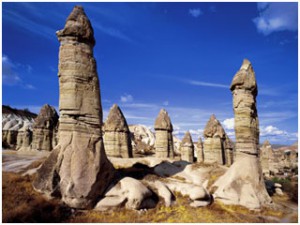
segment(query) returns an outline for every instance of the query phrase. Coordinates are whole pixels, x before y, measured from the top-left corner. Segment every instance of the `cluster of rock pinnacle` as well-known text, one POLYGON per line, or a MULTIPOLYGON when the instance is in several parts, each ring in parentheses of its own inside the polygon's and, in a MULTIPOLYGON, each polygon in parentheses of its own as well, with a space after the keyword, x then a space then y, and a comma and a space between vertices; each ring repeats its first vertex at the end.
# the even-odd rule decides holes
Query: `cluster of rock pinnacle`
MULTIPOLYGON (((102 134, 102 110, 99 83, 93 51, 95 41, 91 24, 82 7, 76 5, 67 19, 64 29, 57 32, 57 36, 60 43, 59 56, 59 70, 58 74, 60 93, 59 104, 60 115, 58 133, 58 143, 39 170, 33 185, 36 190, 53 196, 61 196, 62 200, 71 207, 87 209, 92 208, 98 203, 98 207, 116 202, 124 201, 116 193, 121 190, 125 193, 132 194, 131 188, 140 186, 140 192, 134 194, 138 196, 144 193, 148 204, 152 205, 151 194, 138 181, 131 178, 124 178, 115 185, 117 175, 116 171, 106 156, 132 157, 132 147, 129 140, 129 130, 124 116, 118 106, 113 106, 104 127, 104 134, 102 134)), ((216 188, 214 196, 224 202, 228 202, 258 208, 270 202, 270 198, 267 193, 263 183, 261 168, 259 164, 258 151, 259 135, 256 105, 257 87, 253 68, 249 61, 245 60, 241 68, 234 77, 230 88, 232 92, 235 117, 236 147, 236 154, 233 161, 232 145, 220 123, 213 114, 208 122, 204 132, 205 140, 203 144, 200 138, 197 145, 198 161, 216 162, 231 165, 227 172, 214 184, 216 188)), ((159 113, 155 122, 156 142, 155 140, 156 158, 174 157, 174 147, 172 135, 173 128, 168 114, 163 108, 159 113)), ((190 133, 186 132, 180 147, 182 160, 194 162, 194 145, 190 133)), ((201 194, 194 198, 198 205, 202 204, 198 199, 209 199, 207 192, 203 187, 201 194)), ((129 203, 141 207, 142 200, 129 203)), ((44 143, 36 142, 36 145, 48 146, 52 143, 44 143)), ((165 193, 169 193, 168 189, 160 183, 156 183, 164 188, 165 193)), ((46 127, 54 127, 53 123, 48 123, 46 127)), ((38 132, 45 132, 41 127, 38 132)))

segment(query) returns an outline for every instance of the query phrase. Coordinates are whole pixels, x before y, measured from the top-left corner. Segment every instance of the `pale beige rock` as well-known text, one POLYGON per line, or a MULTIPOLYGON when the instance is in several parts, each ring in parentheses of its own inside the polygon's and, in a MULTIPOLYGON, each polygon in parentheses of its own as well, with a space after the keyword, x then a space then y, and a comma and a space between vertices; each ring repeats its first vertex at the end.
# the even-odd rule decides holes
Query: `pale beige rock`
POLYGON ((199 139, 196 145, 197 153, 197 162, 203 162, 204 160, 204 152, 203 143, 201 137, 199 137, 199 139))
POLYGON ((59 79, 60 95, 59 103, 60 109, 60 113, 58 145, 56 147, 38 171, 37 176, 33 184, 35 189, 47 194, 52 195, 59 191, 62 197, 62 201, 71 207, 76 208, 92 208, 110 184, 114 176, 114 169, 111 163, 107 159, 104 148, 101 129, 102 123, 102 108, 101 104, 99 82, 96 67, 96 62, 93 56, 93 49, 95 41, 91 24, 82 7, 76 5, 67 20, 64 29, 57 32, 57 36, 61 44, 59 54, 59 70, 58 75, 59 79))
POLYGON ((274 172, 273 163, 273 150, 271 145, 269 141, 267 139, 263 144, 260 149, 260 155, 259 153, 261 166, 262 168, 262 172, 264 176, 269 177, 271 171, 274 172))
POLYGON ((226 138, 226 134, 221 124, 216 118, 214 114, 213 113, 207 123, 203 133, 205 138, 204 145, 204 162, 208 163, 212 163, 216 162, 221 165, 227 164, 226 163, 225 142, 226 138))
POLYGON ((280 196, 283 196, 283 192, 282 192, 281 188, 277 188, 279 187, 275 188, 275 193, 280 196))
POLYGON ((104 134, 103 136, 105 149, 107 156, 119 157, 124 158, 130 158, 133 156, 132 152, 132 148, 129 128, 128 127, 127 122, 120 108, 115 104, 114 104, 110 110, 107 120, 105 121, 104 128, 104 134))
POLYGON ((172 131, 173 133, 173 127, 169 116, 165 109, 161 109, 156 119, 154 127, 155 131, 156 138, 155 141, 155 153, 156 157, 161 158, 165 158, 169 157, 173 158, 174 156, 174 149, 172 131))
POLYGON ((258 154, 259 146, 258 148, 259 138, 258 117, 256 107, 257 86, 254 71, 251 64, 248 60, 244 60, 243 64, 241 68, 234 77, 230 88, 233 95, 233 102, 235 118, 236 148, 236 156, 235 161, 223 176, 222 176, 212 185, 217 189, 214 193, 214 197, 226 204, 232 204, 241 205, 253 209, 259 208, 272 202, 266 190, 263 177, 258 154))
POLYGON ((229 137, 226 134, 225 136, 225 140, 224 144, 225 148, 225 157, 226 165, 229 166, 233 164, 234 160, 234 151, 233 144, 229 137))
POLYGON ((32 143, 31 148, 34 150, 43 150, 50 151, 56 146, 53 146, 53 140, 55 137, 55 130, 57 129, 58 119, 58 115, 54 107, 51 106, 47 104, 45 104, 41 109, 39 115, 35 118, 35 122, 33 126, 33 132, 32 143))
POLYGON ((181 143, 180 149, 181 153, 181 160, 183 160, 192 163, 194 162, 194 146, 190 132, 186 132, 184 137, 181 143))
POLYGON ((152 200, 152 192, 144 185, 139 181, 135 179, 128 177, 124 177, 126 178, 121 179, 117 184, 112 187, 105 193, 104 198, 100 200, 97 204, 94 209, 96 210, 103 211, 113 207, 122 206, 120 205, 125 204, 125 207, 129 209, 133 209, 137 210, 147 208, 153 208, 156 204, 154 200, 152 200))

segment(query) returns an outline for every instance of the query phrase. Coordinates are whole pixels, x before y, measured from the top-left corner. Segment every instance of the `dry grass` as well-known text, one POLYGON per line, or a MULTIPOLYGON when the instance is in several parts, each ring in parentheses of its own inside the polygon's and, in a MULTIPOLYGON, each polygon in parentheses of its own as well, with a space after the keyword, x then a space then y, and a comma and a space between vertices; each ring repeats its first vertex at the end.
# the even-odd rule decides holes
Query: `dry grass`
MULTIPOLYGON (((266 222, 274 222, 278 221, 284 216, 282 211, 274 210, 265 208, 259 212, 250 210, 240 206, 228 206, 216 201, 210 206, 199 208, 193 208, 189 205, 190 201, 186 198, 175 192, 176 202, 172 207, 166 207, 160 202, 156 208, 145 211, 140 211, 128 210, 124 208, 119 208, 112 211, 103 212, 91 211, 75 210, 72 215, 71 209, 62 204, 58 199, 47 200, 40 194, 34 191, 32 187, 33 176, 22 176, 18 174, 3 172, 2 188, 3 188, 2 204, 3 214, 3 222, 77 222, 75 223, 86 222, 120 223, 127 222, 133 223, 137 222, 141 223, 150 222, 157 223, 174 222, 187 223, 191 222, 196 223, 225 223, 229 222, 234 223, 245 223, 253 222, 257 223, 266 222)), ((220 174, 215 174, 215 177, 211 178, 211 182, 222 174, 220 170, 220 174)), ((42 162, 37 162, 29 168, 34 168, 42 162)), ((148 174, 143 179, 150 179, 152 174, 148 174)), ((297 217, 293 215, 290 220, 297 221, 297 217)), ((281 201, 288 201, 288 198, 275 199, 281 201)), ((132 171, 125 171, 130 173, 132 171)))
POLYGON ((70 210, 66 207, 60 204, 58 200, 47 200, 41 195, 33 190, 32 185, 32 177, 26 176, 22 176, 18 174, 6 172, 2 172, 2 222, 12 222, 16 223, 25 222, 60 222, 65 219, 66 216, 68 216, 70 210))

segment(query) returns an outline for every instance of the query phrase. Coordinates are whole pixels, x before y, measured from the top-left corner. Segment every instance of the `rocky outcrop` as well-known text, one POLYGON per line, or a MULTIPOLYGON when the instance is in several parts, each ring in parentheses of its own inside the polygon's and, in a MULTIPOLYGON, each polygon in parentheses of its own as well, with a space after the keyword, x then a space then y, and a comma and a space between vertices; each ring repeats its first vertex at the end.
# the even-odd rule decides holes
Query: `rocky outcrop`
POLYGON ((96 62, 93 56, 93 49, 95 41, 91 24, 82 7, 76 5, 67 20, 64 28, 56 33, 60 43, 59 60, 59 73, 58 71, 60 93, 59 104, 60 115, 59 134, 58 143, 56 147, 39 169, 33 184, 35 189, 49 195, 56 195, 58 192, 62 197, 62 201, 71 207, 76 208, 89 208, 93 207, 110 184, 114 176, 114 169, 111 163, 109 162, 105 153, 101 130, 102 122, 102 110, 99 83, 96 67, 96 62))
POLYGON ((131 143, 130 132, 125 118, 120 108, 115 104, 114 104, 110 110, 107 120, 105 121, 104 128, 104 133, 103 137, 104 141, 105 149, 107 156, 126 158, 130 158, 133 156, 132 151, 132 147, 131 143))
POLYGON ((56 133, 58 122, 58 115, 54 107, 51 106, 47 104, 46 104, 41 108, 40 112, 36 118, 33 127, 33 135, 31 148, 34 150, 41 150, 50 151, 55 147, 56 133))
POLYGON ((32 124, 34 123, 34 119, 37 115, 27 110, 28 109, 22 110, 14 109, 8 106, 3 105, 2 108, 2 148, 14 149, 18 150, 22 148, 28 149, 31 143, 32 135, 32 124))
POLYGON ((174 156, 173 135, 172 137, 173 127, 170 118, 166 110, 165 109, 161 109, 156 119, 154 126, 156 138, 155 143, 155 152, 156 152, 155 156, 159 158, 165 158, 169 157, 173 158, 174 156))
POLYGON ((194 146, 190 132, 186 132, 184 137, 181 143, 180 150, 181 148, 181 160, 184 160, 188 162, 193 163, 194 161, 194 146))
POLYGON ((226 204, 235 204, 244 206, 252 209, 259 208, 272 202, 266 190, 259 160, 259 137, 258 116, 256 106, 257 87, 254 70, 251 64, 248 60, 245 59, 240 69, 236 74, 233 79, 230 89, 233 95, 233 106, 235 117, 236 151, 235 161, 225 174, 218 179, 213 185, 216 189, 214 197, 226 204))
POLYGON ((220 122, 216 119, 215 115, 212 115, 207 123, 203 133, 205 138, 204 145, 204 161, 208 163, 212 163, 216 162, 221 165, 227 164, 226 163, 225 146, 226 134, 220 122))
POLYGON ((197 152, 196 150, 197 158, 197 162, 203 162, 204 160, 204 154, 203 143, 201 137, 199 137, 199 139, 196 145, 197 152))

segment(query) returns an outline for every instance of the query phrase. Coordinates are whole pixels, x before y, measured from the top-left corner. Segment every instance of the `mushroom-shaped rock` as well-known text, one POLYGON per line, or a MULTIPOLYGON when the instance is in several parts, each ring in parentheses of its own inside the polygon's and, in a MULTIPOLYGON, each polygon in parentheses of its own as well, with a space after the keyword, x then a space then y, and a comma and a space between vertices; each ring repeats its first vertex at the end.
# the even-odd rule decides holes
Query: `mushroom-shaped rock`
POLYGON ((203 142, 201 138, 200 136, 196 145, 197 153, 197 162, 203 162, 204 160, 204 155, 203 142))
POLYGON ((96 62, 93 55, 93 47, 95 42, 91 25, 82 7, 76 5, 68 18, 64 29, 57 32, 57 36, 60 42, 59 59, 59 73, 58 71, 60 93, 59 100, 60 111, 59 132, 58 144, 37 172, 37 176, 33 184, 34 188, 39 191, 50 195, 54 195, 58 193, 62 197, 62 201, 71 207, 84 209, 93 207, 105 191, 110 184, 114 177, 114 169, 111 163, 109 162, 105 153, 101 130, 102 122, 102 110, 99 83, 97 72, 96 62))
POLYGON ((192 163, 194 162, 194 146, 190 132, 186 132, 184 138, 182 140, 180 148, 181 150, 181 160, 184 160, 189 162, 192 163))
POLYGON ((170 118, 166 110, 165 109, 161 109, 156 119, 154 127, 156 133, 155 148, 156 153, 155 157, 161 158, 174 157, 174 153, 173 138, 172 134, 173 128, 170 118))
POLYGON ((224 204, 234 204, 241 205, 252 209, 259 208, 272 202, 266 190, 258 155, 259 147, 258 145, 259 141, 258 117, 256 107, 257 88, 254 71, 252 65, 248 60, 244 60, 243 64, 232 80, 231 90, 233 95, 233 106, 235 117, 236 150, 236 156, 234 162, 224 175, 219 178, 213 185, 216 189, 214 195, 215 199, 221 200, 224 204))
POLYGON ((208 163, 212 163, 217 162, 218 164, 222 165, 226 164, 225 147, 225 143, 224 145, 226 134, 221 124, 216 118, 214 114, 213 113, 207 123, 203 133, 205 138, 204 145, 204 161, 208 163))
POLYGON ((103 136, 106 154, 109 156, 127 158, 131 158, 132 156, 132 147, 131 143, 130 132, 125 118, 121 110, 118 106, 119 105, 114 104, 111 108, 107 119, 105 122, 104 127, 104 136, 103 136))
POLYGON ((51 106, 47 104, 46 104, 41 108, 40 112, 36 118, 33 127, 32 149, 37 150, 43 150, 50 151, 56 146, 53 146, 53 139, 55 139, 56 131, 55 133, 58 122, 58 115, 54 107, 51 106))

